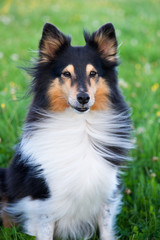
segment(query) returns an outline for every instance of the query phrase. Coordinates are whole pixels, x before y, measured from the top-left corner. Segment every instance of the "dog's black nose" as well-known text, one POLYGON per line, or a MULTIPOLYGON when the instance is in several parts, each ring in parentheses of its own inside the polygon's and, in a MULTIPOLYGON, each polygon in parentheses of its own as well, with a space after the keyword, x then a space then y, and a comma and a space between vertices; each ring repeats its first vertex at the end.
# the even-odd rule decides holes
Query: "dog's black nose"
POLYGON ((77 99, 79 103, 84 105, 85 104, 89 102, 90 98, 88 94, 84 92, 79 93, 77 95, 77 99))

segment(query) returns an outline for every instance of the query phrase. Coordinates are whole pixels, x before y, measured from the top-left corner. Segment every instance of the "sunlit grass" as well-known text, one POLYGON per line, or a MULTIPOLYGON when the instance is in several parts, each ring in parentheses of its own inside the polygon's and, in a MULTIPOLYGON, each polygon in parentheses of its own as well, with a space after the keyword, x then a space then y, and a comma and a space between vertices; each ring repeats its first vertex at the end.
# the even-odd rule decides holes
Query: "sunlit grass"
MULTIPOLYGON (((34 0, 2 0, 0 3, 0 163, 3 167, 8 165, 13 155, 16 144, 20 136, 24 119, 30 99, 24 97, 28 89, 30 78, 24 71, 16 67, 22 65, 36 55, 32 51, 37 49, 43 25, 46 21, 53 23, 65 33, 73 35, 73 45, 83 45, 84 43, 82 32, 83 28, 93 31, 106 22, 112 22, 115 26, 119 43, 119 52, 122 62, 119 68, 119 72, 120 86, 126 98, 126 100, 132 109, 132 120, 136 138, 136 149, 132 151, 132 156, 134 161, 124 176, 123 205, 122 210, 117 220, 120 239, 125 240, 160 240, 160 147, 160 70, 159 72, 160 60, 159 56, 160 28, 159 5, 159 0, 114 0, 110 1, 106 0, 93 1, 89 0, 54 1, 50 0, 42 1, 34 0)), ((0 239, 4 240, 33 239, 21 233, 15 229, 11 230, 0 228, 0 239)))

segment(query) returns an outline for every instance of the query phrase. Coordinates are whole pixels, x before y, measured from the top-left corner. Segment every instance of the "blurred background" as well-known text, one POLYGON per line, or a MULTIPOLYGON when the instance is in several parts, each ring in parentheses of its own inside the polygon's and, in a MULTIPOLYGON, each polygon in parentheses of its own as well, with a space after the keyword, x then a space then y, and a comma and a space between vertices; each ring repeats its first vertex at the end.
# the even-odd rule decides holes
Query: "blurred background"
MULTIPOLYGON (((160 0, 154 0, 72 0, 68 1, 62 0, 57 1, 51 0, 42 1, 38 0, 1 0, 0 3, 0 166, 7 167, 13 156, 16 143, 20 137, 27 108, 31 98, 27 96, 28 88, 31 78, 18 66, 26 66, 35 57, 42 31, 43 26, 46 21, 55 24, 63 33, 72 35, 72 45, 83 45, 84 41, 82 31, 85 29, 91 32, 96 30, 103 24, 107 22, 112 22, 115 27, 119 45, 119 53, 122 64, 118 67, 119 73, 119 84, 128 104, 132 110, 132 116, 136 148, 130 153, 134 161, 130 165, 130 167, 123 176, 124 183, 123 194, 123 202, 122 211, 117 219, 118 231, 117 235, 123 240, 151 240, 160 239, 160 69, 160 0)), ((7 230, 0 227, 0 239, 33 239, 22 234, 17 229, 11 230, 7 230)))

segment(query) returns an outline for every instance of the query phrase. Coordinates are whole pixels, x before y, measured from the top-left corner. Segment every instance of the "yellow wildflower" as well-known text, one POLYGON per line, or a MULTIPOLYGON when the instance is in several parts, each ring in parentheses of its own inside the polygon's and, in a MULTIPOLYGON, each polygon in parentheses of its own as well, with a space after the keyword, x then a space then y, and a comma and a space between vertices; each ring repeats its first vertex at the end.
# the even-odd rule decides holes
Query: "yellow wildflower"
POLYGON ((10 85, 11 87, 15 87, 16 85, 14 82, 10 82, 10 85))
POLYGON ((136 70, 140 70, 141 69, 141 65, 139 64, 135 64, 135 66, 136 70))
POLYGON ((157 117, 160 117, 160 111, 157 111, 156 114, 157 117))
POLYGON ((7 88, 4 88, 3 92, 5 93, 9 90, 7 88))
POLYGON ((10 8, 12 3, 11 2, 13 1, 9 0, 6 0, 4 5, 0 11, 1 14, 5 14, 9 12, 10 8))
POLYGON ((1 105, 2 110, 3 109, 5 108, 5 104, 3 102, 1 105))
POLYGON ((159 84, 157 83, 155 83, 152 87, 152 91, 154 92, 159 88, 159 84))

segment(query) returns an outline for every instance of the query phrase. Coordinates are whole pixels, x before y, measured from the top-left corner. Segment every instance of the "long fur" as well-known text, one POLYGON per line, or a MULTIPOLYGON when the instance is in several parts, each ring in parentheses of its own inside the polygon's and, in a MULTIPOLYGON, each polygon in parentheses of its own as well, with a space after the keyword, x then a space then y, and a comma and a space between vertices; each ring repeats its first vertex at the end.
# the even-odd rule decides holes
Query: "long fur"
MULTIPOLYGON (((117 85, 117 74, 114 67, 117 65, 116 50, 117 43, 113 26, 110 24, 105 25, 91 36, 85 36, 86 40, 86 45, 83 49, 79 47, 69 47, 69 41, 66 45, 67 38, 56 28, 52 25, 48 24, 44 28, 42 38, 40 44, 40 59, 34 70, 33 91, 34 96, 24 127, 22 136, 15 153, 12 163, 8 169, 0 171, 1 180, 0 185, 2 194, 6 197, 5 203, 2 212, 14 222, 22 224, 26 233, 36 236, 38 240, 51 240, 53 235, 65 239, 69 237, 76 239, 84 238, 87 239, 92 236, 98 223, 102 240, 112 240, 114 235, 113 228, 115 217, 119 210, 121 197, 119 189, 120 179, 119 177, 121 169, 125 166, 124 163, 128 160, 127 153, 132 147, 130 136, 131 125, 128 107, 127 107, 117 85), (50 93, 57 91, 64 101, 68 82, 64 77, 58 81, 58 72, 65 68, 67 60, 69 65, 72 60, 74 63, 70 69, 80 74, 90 62, 97 68, 102 80, 102 87, 105 91, 98 90, 104 94, 102 103, 106 100, 109 104, 105 104, 102 110, 89 110, 89 105, 82 106, 78 103, 76 97, 74 101, 76 105, 73 111, 73 106, 69 106, 63 111, 53 111, 51 104, 55 101, 49 101, 48 93, 48 89, 51 89, 50 93), (110 50, 106 51, 103 45, 106 44, 106 38, 109 44, 105 46, 110 50), (66 80, 66 87, 64 93, 62 90, 66 80), (85 113, 78 114, 81 110, 85 113)), ((82 91, 82 86, 87 92, 87 87, 86 82, 82 82, 82 77, 79 81, 74 80, 71 84, 71 89, 78 81, 77 89, 73 91, 82 91)), ((93 77, 91 78, 94 89, 98 86, 98 79, 93 81, 93 77)), ((92 92, 93 88, 90 81, 88 86, 92 92)), ((94 104, 94 96, 90 101, 90 105, 94 104)))
POLYGON ((21 221, 25 218, 30 218, 35 216, 39 219, 44 213, 54 222, 58 221, 57 226, 57 234, 65 239, 69 236, 75 238, 84 236, 88 237, 93 232, 96 225, 96 218, 104 201, 111 201, 113 197, 113 193, 117 191, 118 181, 118 169, 108 161, 103 158, 109 159, 122 158, 124 157, 108 150, 106 146, 117 146, 121 141, 121 146, 127 150, 132 147, 131 142, 121 136, 117 137, 117 132, 127 132, 129 127, 124 112, 118 115, 114 112, 107 111, 105 112, 91 112, 81 115, 76 114, 69 108, 64 114, 57 114, 42 112, 43 120, 38 123, 25 124, 24 133, 20 144, 19 149, 24 157, 21 161, 27 159, 27 163, 33 168, 38 165, 44 171, 39 174, 44 176, 50 190, 50 198, 44 201, 36 200, 31 200, 28 196, 12 207, 11 205, 5 209, 6 213, 17 215, 22 212, 21 221), (38 210, 34 205, 39 205, 38 210), (63 192, 58 190, 63 188, 63 192))

